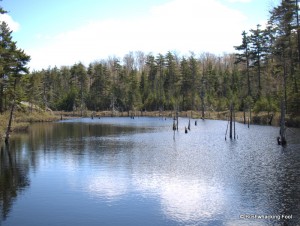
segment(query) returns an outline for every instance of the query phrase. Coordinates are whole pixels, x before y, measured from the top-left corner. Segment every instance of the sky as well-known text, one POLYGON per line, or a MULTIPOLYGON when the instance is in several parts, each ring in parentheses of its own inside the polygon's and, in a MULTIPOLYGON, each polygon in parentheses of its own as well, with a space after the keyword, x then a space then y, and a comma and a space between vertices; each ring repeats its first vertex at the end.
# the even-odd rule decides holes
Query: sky
POLYGON ((90 63, 111 57, 121 57, 130 52, 141 51, 145 53, 164 54, 169 51, 184 55, 191 53, 199 54, 208 52, 218 55, 235 52, 233 47, 241 44, 241 34, 243 30, 255 29, 257 24, 264 25, 269 17, 268 11, 276 4, 276 0, 139 0, 55 0, 48 1, 33 0, 2 0, 0 4, 9 14, 0 16, 0 20, 7 22, 13 32, 13 40, 17 42, 17 46, 25 51, 32 58, 29 64, 30 70, 38 70, 56 66, 70 66, 81 61, 86 66, 90 63))

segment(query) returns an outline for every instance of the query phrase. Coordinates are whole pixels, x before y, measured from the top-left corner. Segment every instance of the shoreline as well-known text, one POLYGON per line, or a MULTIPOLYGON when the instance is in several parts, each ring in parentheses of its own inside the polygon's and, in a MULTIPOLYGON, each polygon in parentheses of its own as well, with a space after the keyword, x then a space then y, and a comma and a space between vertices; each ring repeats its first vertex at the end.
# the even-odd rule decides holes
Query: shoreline
MULTIPOLYGON (((56 111, 44 111, 42 112, 37 111, 33 112, 16 112, 14 116, 13 124, 11 134, 28 131, 30 124, 34 123, 47 122, 51 122, 75 118, 88 117, 158 117, 165 117, 172 118, 177 114, 173 111, 129 111, 125 112, 111 111, 101 111, 97 112, 91 111, 76 111, 72 112, 56 111)), ((252 113, 251 121, 249 118, 249 114, 247 111, 245 121, 244 120, 244 112, 236 112, 236 122, 247 124, 249 119, 251 125, 262 125, 279 126, 280 118, 280 113, 275 113, 272 120, 271 124, 269 124, 271 115, 266 112, 262 112, 258 114, 252 113)), ((218 120, 228 120, 229 115, 229 111, 215 112, 211 112, 207 111, 205 114, 205 119, 218 120)), ((5 114, 0 115, 0 142, 4 141, 4 137, 6 130, 8 116, 8 112, 3 113, 5 114)), ((178 116, 187 118, 196 119, 201 119, 201 112, 197 111, 192 111, 184 111, 178 112, 178 116)), ((300 128, 300 116, 296 117, 286 117, 286 123, 287 127, 291 127, 300 128)))
MULTIPOLYGON (((91 111, 85 111, 81 112, 77 111, 73 112, 55 111, 54 114, 61 119, 75 118, 88 117, 132 117, 130 116, 139 117, 173 117, 177 114, 173 111, 129 111, 123 112, 113 111, 97 111, 99 112, 91 111)), ((272 116, 266 112, 262 112, 257 114, 252 113, 251 120, 247 111, 244 119, 244 112, 236 112, 236 122, 247 124, 249 119, 251 125, 263 125, 280 126, 280 114, 276 113, 272 116), (271 124, 269 123, 271 119, 271 124)), ((209 111, 205 112, 205 116, 204 119, 219 120, 228 120, 229 115, 230 111, 214 112, 209 111)), ((182 111, 178 112, 178 116, 187 118, 196 119, 202 119, 201 112, 197 111, 182 111)), ((288 117, 286 119, 286 125, 289 127, 293 127, 300 128, 300 116, 294 118, 288 117)))

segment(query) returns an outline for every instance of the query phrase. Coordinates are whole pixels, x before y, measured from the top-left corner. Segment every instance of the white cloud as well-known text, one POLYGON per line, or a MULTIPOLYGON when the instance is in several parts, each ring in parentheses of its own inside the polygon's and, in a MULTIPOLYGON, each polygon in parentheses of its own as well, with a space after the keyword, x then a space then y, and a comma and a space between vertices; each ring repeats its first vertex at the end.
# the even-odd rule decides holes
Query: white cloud
POLYGON ((241 33, 245 28, 246 17, 238 11, 228 8, 216 0, 205 1, 193 0, 175 0, 155 7, 150 10, 148 14, 141 18, 119 20, 115 19, 98 21, 92 21, 85 26, 63 33, 51 38, 39 35, 39 41, 43 40, 45 42, 43 47, 36 48, 25 50, 31 55, 32 59, 30 65, 32 69, 39 69, 51 66, 71 65, 79 61, 87 64, 98 59, 114 55, 122 57, 130 51, 136 51, 140 50, 145 52, 164 53, 170 50, 177 50, 183 53, 188 53, 189 51, 200 52, 208 51, 214 53, 230 52, 233 51, 233 46, 239 44, 241 33))
POLYGON ((252 1, 253 0, 227 0, 228 2, 233 3, 239 3, 237 2, 242 3, 248 3, 252 1))
POLYGON ((11 30, 15 32, 19 30, 20 26, 19 23, 18 23, 15 21, 13 19, 10 15, 6 14, 0 14, 0 19, 1 23, 2 21, 6 22, 11 30))

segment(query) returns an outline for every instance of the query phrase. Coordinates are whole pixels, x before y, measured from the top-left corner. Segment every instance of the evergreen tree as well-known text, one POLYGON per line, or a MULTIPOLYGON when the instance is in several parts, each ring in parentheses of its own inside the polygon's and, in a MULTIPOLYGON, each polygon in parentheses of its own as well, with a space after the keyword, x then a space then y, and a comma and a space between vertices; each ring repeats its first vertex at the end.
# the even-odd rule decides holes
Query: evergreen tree
POLYGON ((99 63, 95 63, 91 68, 92 73, 91 76, 93 79, 90 89, 89 97, 87 103, 88 108, 94 110, 104 110, 108 108, 110 103, 110 86, 111 84, 107 69, 106 64, 99 63))
POLYGON ((265 58, 267 50, 267 44, 266 46, 267 38, 264 31, 260 29, 261 25, 258 24, 256 29, 255 30, 251 29, 250 32, 251 32, 250 39, 251 46, 250 47, 251 55, 251 59, 253 67, 257 70, 258 90, 258 96, 260 96, 262 91, 261 78, 262 71, 263 61, 265 58))
POLYGON ((141 78, 140 77, 140 82, 139 86, 141 98, 141 103, 142 109, 145 109, 146 102, 147 98, 148 97, 150 92, 149 87, 148 81, 145 71, 142 71, 141 78))
POLYGON ((137 76, 137 72, 136 70, 132 70, 130 74, 129 82, 128 97, 128 104, 129 110, 135 110, 140 108, 140 100, 141 96, 140 95, 138 83, 137 76))
MULTIPOLYGON (((0 62, 2 67, 0 69, 0 112, 3 113, 3 98, 7 98, 7 100, 10 100, 10 115, 9 119, 5 138, 5 142, 8 142, 11 129, 12 120, 14 112, 15 107, 24 97, 22 91, 22 87, 19 86, 19 83, 23 75, 27 74, 29 71, 26 66, 30 59, 30 57, 22 50, 17 48, 16 43, 12 41, 11 33, 12 33, 5 22, 2 22, 0 26, 0 62)), ((1 13, 4 13, 3 9, 0 9, 1 13)))
POLYGON ((87 92, 88 86, 88 81, 87 72, 85 66, 81 63, 77 63, 79 64, 74 64, 71 68, 71 77, 75 79, 76 83, 76 88, 78 91, 78 99, 80 104, 79 108, 81 112, 81 116, 83 115, 83 111, 85 108, 85 100, 87 92))
POLYGON ((148 79, 149 89, 150 87, 150 92, 146 100, 146 107, 151 109, 153 110, 157 110, 157 88, 157 67, 154 56, 150 54, 150 55, 147 56, 146 63, 146 71, 148 79))
POLYGON ((157 101, 159 110, 163 110, 164 108, 165 103, 164 99, 165 95, 164 92, 164 88, 165 72, 164 74, 165 61, 164 57, 162 54, 158 54, 156 61, 157 68, 156 85, 157 89, 155 90, 157 91, 156 96, 157 101))
MULTIPOLYGON (((12 53, 12 47, 13 43, 12 38, 12 32, 9 28, 7 24, 3 21, 0 25, 0 113, 3 113, 4 110, 6 110, 4 104, 7 100, 7 97, 5 91, 4 93, 5 88, 7 85, 8 77, 9 72, 10 74, 10 67, 12 63, 11 61, 12 53)), ((1 12, 3 12, 3 9, 1 9, 0 8, 1 12)))
POLYGON ((196 60, 193 54, 189 57, 189 63, 191 75, 191 78, 193 82, 191 83, 191 87, 192 103, 191 110, 195 110, 195 102, 198 95, 197 94, 197 90, 199 87, 199 78, 198 65, 196 60))
POLYGON ((31 113, 33 110, 33 106, 42 106, 42 99, 39 97, 41 97, 43 92, 42 89, 41 72, 34 72, 32 73, 27 75, 26 84, 25 82, 27 98, 26 99, 29 103, 31 113))
POLYGON ((166 55, 165 60, 166 58, 166 73, 164 85, 164 88, 167 99, 167 105, 169 109, 175 108, 176 103, 175 103, 178 98, 180 77, 179 78, 178 71, 178 66, 175 59, 175 56, 169 51, 166 55))
POLYGON ((294 10, 297 5, 294 1, 286 0, 282 1, 280 5, 276 7, 270 12, 271 16, 269 22, 275 32, 275 41, 273 45, 273 54, 276 61, 277 73, 281 73, 283 100, 284 98, 285 108, 287 110, 287 106, 288 92, 290 92, 290 88, 291 80, 294 87, 294 92, 298 93, 298 87, 299 73, 294 73, 298 70, 295 67, 299 55, 296 55, 298 49, 295 40, 297 40, 297 37, 294 31, 294 29, 298 30, 297 23, 297 15, 298 9, 294 10))
POLYGON ((182 109, 184 110, 191 109, 192 103, 192 96, 193 78, 192 73, 189 66, 189 63, 185 57, 183 57, 181 63, 181 71, 182 81, 181 86, 182 104, 182 109))
POLYGON ((249 37, 245 31, 243 31, 242 34, 242 44, 239 46, 235 46, 235 49, 241 52, 236 54, 236 63, 243 63, 245 66, 245 70, 247 78, 247 95, 250 96, 251 96, 251 92, 250 73, 250 59, 251 55, 250 48, 250 42, 249 37))

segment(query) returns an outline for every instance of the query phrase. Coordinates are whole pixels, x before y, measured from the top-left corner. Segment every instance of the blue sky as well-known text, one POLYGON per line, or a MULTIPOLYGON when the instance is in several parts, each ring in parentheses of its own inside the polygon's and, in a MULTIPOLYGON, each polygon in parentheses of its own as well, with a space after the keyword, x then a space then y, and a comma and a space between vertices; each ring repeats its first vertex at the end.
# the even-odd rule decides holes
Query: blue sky
POLYGON ((131 51, 138 51, 158 53, 165 53, 170 50, 182 54, 188 54, 190 50, 197 54, 208 52, 219 54, 234 52, 233 46, 240 44, 242 31, 255 28, 256 24, 264 24, 268 18, 268 10, 279 0, 150 0, 66 0, 53 0, 49 1, 33 0, 3 0, 0 5, 10 13, 0 20, 6 20, 13 31, 13 37, 19 47, 25 50, 32 58, 29 65, 31 70, 66 65, 72 65, 80 61, 87 65, 96 60, 106 59, 110 56, 122 57, 131 51))

